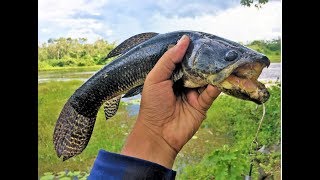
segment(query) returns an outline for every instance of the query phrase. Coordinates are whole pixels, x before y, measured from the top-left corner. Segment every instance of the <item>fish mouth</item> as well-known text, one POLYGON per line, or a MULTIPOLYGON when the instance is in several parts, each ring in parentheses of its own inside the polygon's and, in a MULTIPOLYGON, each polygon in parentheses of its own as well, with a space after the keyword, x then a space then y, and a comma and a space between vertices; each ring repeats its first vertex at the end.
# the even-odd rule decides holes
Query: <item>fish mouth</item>
POLYGON ((268 61, 257 61, 255 62, 246 63, 240 66, 233 70, 233 71, 225 80, 218 84, 218 88, 225 93, 241 99, 248 100, 252 101, 258 104, 262 104, 268 100, 270 95, 265 85, 257 80, 261 73, 263 69, 271 63, 268 61))

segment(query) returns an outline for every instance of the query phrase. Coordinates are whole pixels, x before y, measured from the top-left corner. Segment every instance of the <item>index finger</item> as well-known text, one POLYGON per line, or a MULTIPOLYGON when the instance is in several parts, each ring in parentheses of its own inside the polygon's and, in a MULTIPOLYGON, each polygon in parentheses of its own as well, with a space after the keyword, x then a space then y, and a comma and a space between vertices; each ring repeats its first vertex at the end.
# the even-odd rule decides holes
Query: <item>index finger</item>
POLYGON ((158 61, 151 71, 149 73, 146 80, 146 83, 150 82, 153 84, 161 82, 167 80, 171 77, 172 73, 175 68, 176 64, 180 63, 187 49, 190 42, 189 36, 183 35, 176 45, 168 50, 163 55, 158 61))

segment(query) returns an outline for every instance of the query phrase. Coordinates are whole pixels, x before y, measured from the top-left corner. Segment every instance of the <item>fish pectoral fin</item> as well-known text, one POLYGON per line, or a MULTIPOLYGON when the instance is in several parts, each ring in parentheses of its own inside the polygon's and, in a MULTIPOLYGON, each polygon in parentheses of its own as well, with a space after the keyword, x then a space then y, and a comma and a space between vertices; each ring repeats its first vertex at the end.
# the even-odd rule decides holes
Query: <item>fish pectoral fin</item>
POLYGON ((183 76, 184 75, 182 70, 182 66, 181 64, 177 64, 176 67, 173 72, 171 78, 173 81, 174 82, 175 82, 181 79, 183 76))
POLYGON ((150 39, 155 36, 159 34, 160 33, 150 32, 146 32, 148 33, 143 33, 135 35, 127 39, 111 51, 109 53, 105 58, 106 59, 122 54, 123 54, 128 51, 132 48, 141 43, 150 39))
POLYGON ((121 97, 121 95, 117 96, 109 100, 105 101, 103 105, 104 105, 104 111, 106 119, 107 120, 114 116, 116 113, 118 109, 121 97))
POLYGON ((172 89, 173 87, 174 94, 177 96, 181 95, 182 91, 183 93, 184 87, 183 85, 184 83, 182 78, 184 74, 183 73, 181 66, 182 66, 181 64, 177 64, 175 69, 174 70, 171 78, 174 83, 172 89))
POLYGON ((129 90, 123 97, 124 98, 131 97, 137 95, 141 93, 143 89, 143 85, 139 85, 141 86, 137 86, 129 90))
POLYGON ((176 96, 179 96, 187 89, 183 86, 183 82, 184 83, 182 79, 180 79, 175 82, 174 83, 172 89, 173 87, 173 91, 176 96))

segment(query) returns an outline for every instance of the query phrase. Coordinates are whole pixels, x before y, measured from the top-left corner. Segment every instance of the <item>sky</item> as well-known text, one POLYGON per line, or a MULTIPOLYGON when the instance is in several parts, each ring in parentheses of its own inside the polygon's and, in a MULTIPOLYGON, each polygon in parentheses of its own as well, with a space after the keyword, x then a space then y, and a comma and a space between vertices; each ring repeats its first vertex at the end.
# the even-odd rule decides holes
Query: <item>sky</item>
POLYGON ((99 39, 104 39, 110 42, 120 43, 133 35, 145 32, 152 32, 163 33, 180 30, 193 30, 206 32, 238 42, 249 42, 255 40, 270 40, 281 36, 282 12, 281 0, 271 0, 260 8, 240 6, 240 0, 169 0, 65 0, 38 0, 38 43, 45 43, 50 38, 68 37, 75 38, 87 38, 89 42, 93 42, 99 39))

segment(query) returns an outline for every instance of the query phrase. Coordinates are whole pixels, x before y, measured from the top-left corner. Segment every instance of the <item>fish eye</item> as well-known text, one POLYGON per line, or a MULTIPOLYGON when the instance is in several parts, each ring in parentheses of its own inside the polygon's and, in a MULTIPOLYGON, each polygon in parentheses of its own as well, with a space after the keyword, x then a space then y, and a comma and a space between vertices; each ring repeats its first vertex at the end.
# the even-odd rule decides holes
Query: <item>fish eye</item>
POLYGON ((231 61, 235 60, 238 56, 238 53, 236 51, 232 50, 231 50, 227 52, 225 56, 225 60, 227 61, 231 61))

